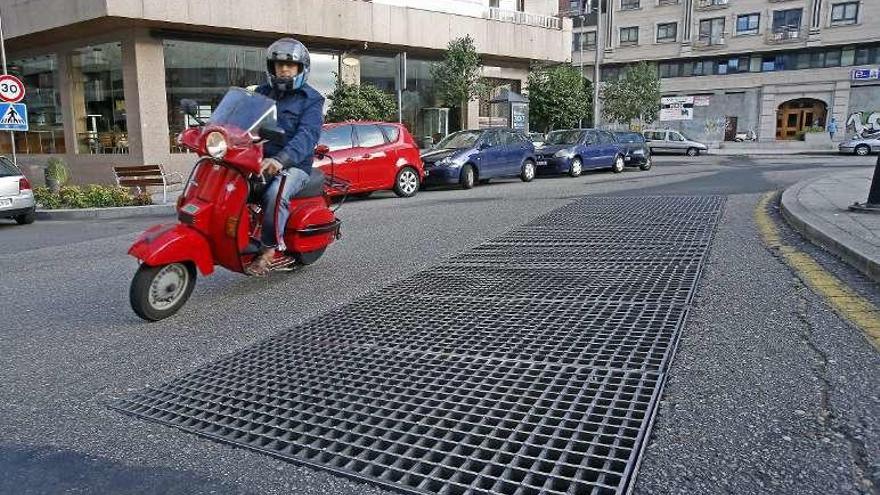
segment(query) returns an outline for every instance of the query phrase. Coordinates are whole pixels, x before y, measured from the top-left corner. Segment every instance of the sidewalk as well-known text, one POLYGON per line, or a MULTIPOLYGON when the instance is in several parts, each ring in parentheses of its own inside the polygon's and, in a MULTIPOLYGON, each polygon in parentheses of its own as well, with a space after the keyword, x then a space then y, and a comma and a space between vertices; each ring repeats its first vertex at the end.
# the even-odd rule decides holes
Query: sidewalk
POLYGON ((866 201, 874 167, 858 171, 826 175, 798 183, 786 190, 782 196, 781 205, 783 216, 796 229, 812 241, 840 257, 875 281, 880 283, 880 213, 869 213, 851 212, 846 208, 853 203, 866 201))

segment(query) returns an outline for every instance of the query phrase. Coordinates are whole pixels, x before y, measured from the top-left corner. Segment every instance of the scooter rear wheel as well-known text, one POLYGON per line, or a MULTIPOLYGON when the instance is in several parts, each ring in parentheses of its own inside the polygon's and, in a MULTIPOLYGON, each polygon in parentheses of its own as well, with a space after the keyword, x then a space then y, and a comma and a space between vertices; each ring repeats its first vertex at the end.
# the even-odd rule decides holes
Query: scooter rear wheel
POLYGON ((147 321, 157 321, 173 315, 185 304, 192 292, 196 281, 196 269, 189 263, 172 263, 167 265, 151 266, 142 263, 132 281, 130 289, 130 304, 136 314, 147 321))
POLYGON ((298 263, 304 265, 310 265, 314 263, 324 254, 325 248, 305 253, 299 253, 293 254, 298 263))

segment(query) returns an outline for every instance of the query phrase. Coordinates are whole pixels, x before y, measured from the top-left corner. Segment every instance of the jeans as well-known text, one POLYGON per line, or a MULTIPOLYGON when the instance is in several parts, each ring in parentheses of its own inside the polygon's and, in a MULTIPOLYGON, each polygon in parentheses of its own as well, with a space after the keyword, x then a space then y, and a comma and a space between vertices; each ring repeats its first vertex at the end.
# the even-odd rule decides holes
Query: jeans
POLYGON ((275 248, 281 251, 286 249, 283 238, 285 229, 290 213, 290 200, 309 182, 309 177, 304 171, 292 167, 283 171, 271 179, 267 185, 263 195, 263 217, 261 241, 264 248, 275 248))

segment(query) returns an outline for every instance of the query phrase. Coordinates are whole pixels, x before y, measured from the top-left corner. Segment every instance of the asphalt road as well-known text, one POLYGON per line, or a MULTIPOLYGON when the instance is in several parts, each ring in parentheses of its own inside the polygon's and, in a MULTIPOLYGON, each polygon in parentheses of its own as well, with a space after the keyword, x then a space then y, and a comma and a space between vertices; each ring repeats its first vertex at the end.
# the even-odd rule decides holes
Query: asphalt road
MULTIPOLYGON (((635 493, 876 493, 880 482, 880 358, 857 329, 842 320, 796 280, 791 271, 760 244, 751 213, 760 194, 812 176, 872 164, 874 159, 797 157, 758 159, 726 157, 663 157, 651 172, 589 173, 580 178, 539 178, 534 182, 500 181, 468 191, 431 189, 405 201, 387 193, 343 205, 344 237, 318 264, 294 274, 260 281, 222 272, 201 281, 181 315, 152 325, 141 322, 128 308, 127 291, 136 264, 125 252, 138 232, 163 218, 96 222, 39 222, 27 228, 0 222, 0 440, 0 493, 258 493, 359 494, 386 493, 379 489, 121 415, 105 407, 114 398, 172 378, 424 268, 584 195, 724 194, 729 198, 696 300, 682 338, 636 486, 635 493)), ((823 260, 874 299, 879 292, 846 267, 823 260)))

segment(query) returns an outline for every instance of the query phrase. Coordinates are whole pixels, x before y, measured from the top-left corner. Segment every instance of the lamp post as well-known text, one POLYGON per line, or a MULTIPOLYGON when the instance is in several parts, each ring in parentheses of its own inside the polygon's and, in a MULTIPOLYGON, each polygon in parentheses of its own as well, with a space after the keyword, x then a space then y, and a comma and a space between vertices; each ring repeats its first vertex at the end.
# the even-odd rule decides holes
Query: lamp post
MULTIPOLYGON (((8 74, 5 47, 5 39, 3 34, 2 23, 2 12, 0 12, 0 62, 2 62, 2 69, 4 75, 8 74)), ((17 164, 15 141, 14 140, 14 132, 10 131, 9 133, 12 156, 12 160, 14 164, 17 164)))
POLYGON ((597 15, 596 48, 596 54, 594 68, 593 93, 593 127, 598 128, 600 123, 601 107, 599 92, 599 87, 601 72, 600 66, 601 62, 601 56, 603 51, 602 22, 602 0, 597 0, 597 15))

